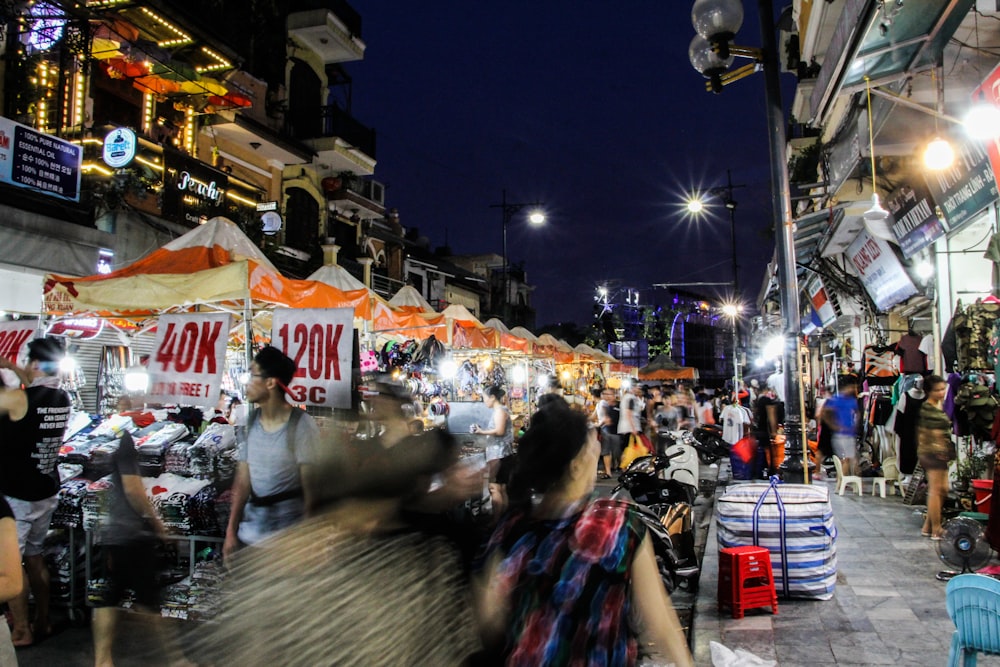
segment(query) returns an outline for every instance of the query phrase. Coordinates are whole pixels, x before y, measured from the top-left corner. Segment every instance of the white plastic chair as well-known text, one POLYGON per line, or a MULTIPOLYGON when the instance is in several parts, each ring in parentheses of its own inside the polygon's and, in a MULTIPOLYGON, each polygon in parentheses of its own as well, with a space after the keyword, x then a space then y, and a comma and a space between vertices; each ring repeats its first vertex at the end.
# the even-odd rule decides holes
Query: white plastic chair
POLYGON ((843 464, 840 458, 835 455, 832 456, 836 472, 837 480, 837 487, 838 495, 843 496, 846 488, 851 484, 855 485, 857 495, 862 496, 862 477, 854 475, 845 475, 843 469, 843 464))
POLYGON ((889 484, 893 495, 898 494, 903 495, 899 482, 899 471, 897 466, 895 457, 886 457, 882 463, 882 476, 873 478, 872 494, 874 497, 877 487, 880 491, 881 498, 886 498, 886 484, 889 484))

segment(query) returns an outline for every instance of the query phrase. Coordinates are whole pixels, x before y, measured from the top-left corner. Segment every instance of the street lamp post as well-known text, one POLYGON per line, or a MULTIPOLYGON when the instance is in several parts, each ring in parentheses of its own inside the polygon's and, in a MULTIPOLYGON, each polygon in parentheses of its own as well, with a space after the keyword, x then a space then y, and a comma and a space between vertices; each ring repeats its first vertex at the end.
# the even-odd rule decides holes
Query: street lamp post
MULTIPOLYGON (((727 169, 727 185, 710 188, 704 191, 704 195, 724 197, 723 204, 729 210, 731 227, 731 254, 733 294, 738 298, 739 290, 736 233, 736 222, 735 213, 737 205, 733 195, 733 189, 745 186, 732 184, 731 171, 727 169)), ((700 214, 704 209, 704 202, 700 193, 696 193, 694 197, 687 202, 688 211, 694 214, 700 214)))
POLYGON ((736 303, 723 304, 722 313, 731 319, 733 331, 733 381, 734 403, 738 402, 739 398, 739 383, 740 379, 738 351, 738 330, 737 319, 741 311, 740 306, 736 303))
POLYGON ((526 207, 533 208, 529 216, 529 220, 532 224, 539 225, 545 223, 545 216, 541 211, 542 204, 538 202, 526 203, 517 203, 507 202, 505 188, 502 192, 501 204, 491 204, 489 208, 500 208, 502 213, 502 242, 503 278, 502 282, 503 290, 502 302, 505 307, 509 302, 509 274, 507 240, 508 225, 516 214, 526 207))
POLYGON ((803 481, 808 473, 808 462, 802 444, 800 378, 798 340, 800 318, 789 180, 785 158, 786 142, 785 127, 781 104, 773 0, 757 0, 762 47, 758 50, 729 44, 741 27, 743 16, 741 0, 696 0, 692 12, 692 21, 698 33, 689 49, 689 58, 696 69, 709 79, 708 89, 718 93, 726 85, 753 73, 758 68, 753 63, 728 73, 734 55, 752 57, 764 72, 772 193, 772 212, 776 234, 781 309, 784 322, 782 364, 785 392, 785 457, 780 469, 786 481, 803 481))

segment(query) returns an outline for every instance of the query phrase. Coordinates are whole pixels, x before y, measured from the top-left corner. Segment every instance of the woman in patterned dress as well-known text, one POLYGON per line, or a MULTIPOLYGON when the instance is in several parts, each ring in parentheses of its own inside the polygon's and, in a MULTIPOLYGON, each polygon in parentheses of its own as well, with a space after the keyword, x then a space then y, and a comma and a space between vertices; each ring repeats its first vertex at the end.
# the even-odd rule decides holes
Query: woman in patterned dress
POLYGON ((584 416, 556 403, 537 411, 520 443, 518 461, 509 486, 511 510, 501 519, 486 547, 478 583, 478 610, 484 644, 498 663, 509 665, 635 665, 641 656, 649 655, 681 667, 693 664, 681 626, 664 588, 644 526, 629 503, 605 498, 590 501, 600 449, 596 432, 584 416))

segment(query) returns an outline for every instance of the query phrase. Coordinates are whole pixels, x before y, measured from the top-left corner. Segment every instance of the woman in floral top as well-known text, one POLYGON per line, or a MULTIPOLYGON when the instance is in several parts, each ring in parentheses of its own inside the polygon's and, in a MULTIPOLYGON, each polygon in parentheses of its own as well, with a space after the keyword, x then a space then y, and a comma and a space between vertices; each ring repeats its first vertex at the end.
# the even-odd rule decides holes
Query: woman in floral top
POLYGON ((501 519, 487 546, 478 596, 479 614, 486 651, 507 665, 635 665, 641 655, 652 655, 681 667, 693 664, 680 624, 663 586, 643 524, 625 502, 603 498, 590 502, 600 449, 595 431, 584 416, 556 403, 537 411, 521 441, 517 466, 508 485, 513 509, 501 519))

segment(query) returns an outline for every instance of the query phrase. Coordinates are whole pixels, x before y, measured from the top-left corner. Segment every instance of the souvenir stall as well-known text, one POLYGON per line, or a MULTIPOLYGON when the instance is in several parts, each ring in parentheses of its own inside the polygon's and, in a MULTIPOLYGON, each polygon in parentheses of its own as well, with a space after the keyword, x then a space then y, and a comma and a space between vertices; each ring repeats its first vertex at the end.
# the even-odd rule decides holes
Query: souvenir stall
POLYGON ((637 369, 637 377, 641 381, 677 382, 682 381, 692 383, 697 382, 699 376, 697 368, 679 366, 667 355, 661 354, 645 366, 637 369))
POLYGON ((78 544, 83 543, 88 600, 99 598, 105 585, 95 564, 90 533, 106 520, 106 497, 112 482, 109 465, 124 431, 133 434, 146 493, 178 544, 163 614, 181 618, 210 618, 218 608, 219 546, 229 512, 230 486, 236 465, 234 428, 217 407, 222 388, 236 385, 252 353, 252 341, 267 338, 255 316, 280 306, 346 310, 348 328, 351 316, 369 317, 372 302, 364 291, 344 292, 322 283, 285 279, 231 221, 219 217, 114 273, 78 278, 47 275, 44 306, 56 322, 84 316, 136 323, 134 331, 116 327, 130 352, 116 361, 115 388, 111 379, 98 378, 98 384, 136 394, 168 407, 114 411, 95 415, 77 413, 60 454, 60 472, 63 482, 52 526, 70 531, 68 546, 54 546, 57 577, 69 577, 73 608, 81 603, 77 588, 78 544), (151 340, 144 387, 130 386, 130 371, 138 371, 134 346, 138 340, 151 340), (236 377, 227 366, 238 365, 236 377))

